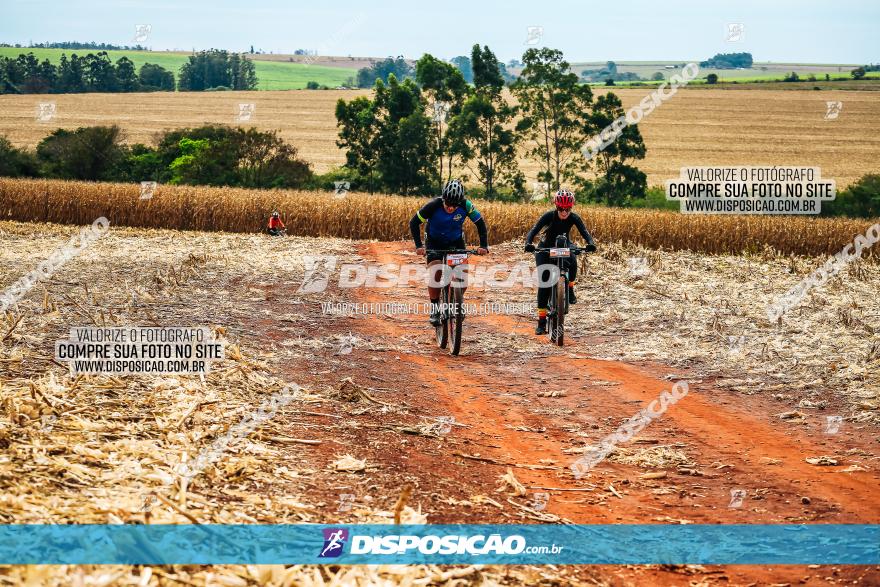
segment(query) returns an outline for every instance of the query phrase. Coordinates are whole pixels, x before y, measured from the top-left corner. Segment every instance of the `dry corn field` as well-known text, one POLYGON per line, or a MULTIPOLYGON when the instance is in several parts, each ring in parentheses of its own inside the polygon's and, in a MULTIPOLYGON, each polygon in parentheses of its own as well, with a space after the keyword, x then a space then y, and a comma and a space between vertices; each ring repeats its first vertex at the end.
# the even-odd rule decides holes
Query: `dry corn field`
MULTIPOLYGON (((314 250, 347 255, 350 243, 332 239, 303 239, 296 246, 263 236, 118 229, 58 272, 8 312, 0 312, 0 523, 299 524, 334 519, 335 502, 324 516, 326 487, 358 483, 358 469, 335 467, 334 462, 351 462, 350 449, 333 440, 300 440, 316 436, 314 417, 323 429, 357 424, 345 410, 358 405, 335 398, 337 380, 314 361, 332 353, 332 339, 303 337, 301 329, 312 321, 295 306, 276 307, 276 318, 288 325, 281 346, 259 319, 275 298, 271 289, 285 279, 302 277, 301 256, 314 250), (204 376, 71 377, 51 359, 53 339, 62 338, 71 324, 106 325, 207 323, 227 346, 225 365, 204 376), (174 467, 197 456, 231 421, 238 421, 290 381, 302 383, 304 392, 252 435, 241 439, 210 469, 187 482, 174 467), (323 413, 337 405, 346 416, 323 413)), ((159 585, 317 587, 332 585, 452 584, 454 578, 482 585, 537 584, 543 575, 566 581, 567 571, 547 572, 532 566, 509 570, 495 566, 445 568, 432 565, 312 567, 299 565, 125 566, 36 565, 0 567, 0 585, 159 585)), ((0 222, 0 288, 19 278, 20 263, 46 257, 78 231, 75 227, 52 227, 0 222)), ((376 492, 369 503, 361 501, 346 515, 359 523, 392 523, 398 514, 403 523, 423 524, 435 516, 423 508, 421 494, 394 510, 399 494, 390 488, 383 497, 376 492)), ((418 424, 418 415, 395 409, 394 414, 418 424)))
MULTIPOLYGON (((855 263, 776 325, 763 319, 763 307, 813 269, 815 260, 770 255, 712 257, 688 252, 660 253, 612 243, 587 260, 582 302, 572 309, 564 350, 531 335, 531 315, 468 317, 464 357, 439 354, 423 316, 336 316, 322 313, 318 302, 388 300, 388 290, 337 288, 314 294, 297 291, 306 276, 303 257, 316 252, 374 264, 412 260, 412 251, 405 244, 112 227, 110 232, 43 281, 0 318, 0 519, 1 523, 208 524, 391 523, 398 514, 402 523, 858 523, 877 520, 877 426, 880 421, 880 338, 875 293, 880 282, 880 265, 855 263), (74 376, 52 359, 54 344, 74 326, 182 325, 207 325, 226 346, 226 357, 206 376, 74 376), (620 447, 585 479, 574 480, 567 465, 673 379, 687 374, 692 392, 631 444, 620 447), (236 438, 199 475, 187 480, 178 465, 192 461, 283 386, 295 381, 304 392, 249 434, 236 438), (745 487, 749 498, 741 509, 728 508, 730 487, 745 487), (647 257, 650 270, 644 275, 630 275, 627 260, 634 255, 647 257), (436 418, 451 415, 460 426, 445 436, 436 433, 436 418), (542 511, 530 507, 532 492, 547 487, 551 497, 542 511), (840 435, 821 432, 827 414, 841 417, 840 435), (814 466, 803 460, 822 455, 836 465, 814 466), (552 384, 537 386, 535 379, 552 372, 552 384), (341 493, 352 496, 350 509, 341 510, 341 493)), ((494 566, 217 565, 121 566, 0 566, 0 585, 288 586, 379 585, 708 585, 791 584, 832 574, 847 585, 878 585, 880 569, 819 566, 721 567, 691 565, 502 567, 494 566)), ((78 233, 78 227, 0 221, 0 286, 10 284, 78 233)), ((468 289, 468 298, 523 302, 533 299, 533 289, 468 289)), ((510 242, 493 249, 487 263, 529 258, 510 242)), ((394 289, 393 299, 410 302, 425 298, 421 284, 394 289)))
MULTIPOLYGON (((0 178, 0 219, 85 225, 104 215, 113 225, 184 230, 239 232, 260 232, 271 210, 279 210, 290 235, 395 241, 409 238, 408 221, 425 199, 351 193, 340 200, 325 192, 248 190, 233 188, 159 186, 150 200, 141 200, 139 185, 0 178)), ((821 255, 835 252, 876 221, 802 217, 681 215, 675 212, 588 207, 580 210, 588 227, 600 242, 625 242, 655 249, 689 250, 711 254, 757 252, 769 247, 784 254, 821 255)), ((479 202, 478 207, 488 221, 491 244, 522 238, 547 206, 538 203, 526 204, 479 202)), ((474 227, 468 224, 468 242, 477 242, 474 227)))
MULTIPOLYGON (((682 166, 739 165, 820 166, 824 177, 836 179, 840 188, 869 172, 877 172, 876 157, 880 150, 880 95, 873 91, 811 91, 682 89, 639 123, 647 148, 647 158, 637 165, 648 174, 649 185, 663 185, 664 180, 677 177, 682 166), (843 108, 838 119, 824 120, 827 101, 843 101, 843 108)), ((55 129, 94 125, 119 124, 126 132, 128 142, 151 143, 157 131, 209 123, 235 124, 240 103, 255 103, 255 115, 246 125, 265 130, 278 130, 319 173, 344 163, 344 154, 336 145, 337 132, 334 110, 336 101, 370 94, 364 90, 294 91, 123 94, 39 95, 0 96, 0 133, 19 146, 33 146, 55 129), (56 118, 44 123, 35 117, 40 102, 55 102, 56 118)), ((627 108, 637 104, 652 88, 615 89, 627 108)), ((534 161, 519 161, 529 181, 535 180, 538 169, 534 161)))

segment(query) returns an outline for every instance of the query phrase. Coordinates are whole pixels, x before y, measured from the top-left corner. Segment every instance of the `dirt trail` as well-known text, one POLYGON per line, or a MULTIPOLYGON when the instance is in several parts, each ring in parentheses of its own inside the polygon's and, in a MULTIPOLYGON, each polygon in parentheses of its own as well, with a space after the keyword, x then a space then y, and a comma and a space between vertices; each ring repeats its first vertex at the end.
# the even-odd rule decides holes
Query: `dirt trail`
MULTIPOLYGON (((746 396, 713 388, 709 381, 691 383, 690 392, 623 447, 630 450, 666 447, 685 459, 657 469, 605 460, 580 481, 568 469, 587 444, 594 444, 687 374, 652 364, 637 365, 589 358, 590 348, 583 339, 570 338, 563 350, 548 345, 540 353, 517 353, 515 348, 482 349, 475 343, 488 337, 511 336, 534 340, 532 317, 496 315, 467 316, 461 356, 455 357, 437 348, 425 315, 363 316, 345 322, 344 329, 366 340, 405 340, 418 345, 419 351, 369 358, 355 350, 342 370, 362 382, 378 379, 391 398, 424 417, 453 416, 457 425, 442 441, 416 439, 403 445, 362 435, 359 439, 386 473, 385 483, 415 482, 433 522, 532 523, 549 514, 576 523, 876 523, 880 518, 880 503, 875 495, 880 479, 875 471, 846 469, 876 452, 869 434, 823 434, 822 430, 779 420, 780 404, 760 395, 746 396), (519 498, 496 490, 508 466, 529 491, 519 498), (488 496, 502 506, 461 511, 454 501, 478 495, 488 496), (808 457, 845 454, 854 455, 835 466, 816 466, 805 462, 808 457), (731 502, 734 488, 746 491, 741 505, 731 502), (545 506, 535 500, 540 493, 550 494, 545 506), (643 475, 663 471, 666 477, 651 479, 643 475)), ((816 584, 816 571, 805 568, 712 567, 703 578, 729 580, 736 584, 788 581, 816 584)), ((668 570, 641 568, 603 568, 601 575, 631 584, 686 584, 690 579, 668 570)), ((344 290, 357 302, 425 302, 423 286, 390 290, 360 289, 344 290)), ((403 243, 369 243, 358 251, 371 264, 414 262, 403 243)), ((845 568, 832 574, 849 579, 880 580, 878 569, 845 568)), ((484 302, 491 293, 470 288, 465 302, 484 302)), ((492 256, 474 262, 501 262, 492 256)))
MULTIPOLYGON (((829 454, 844 438, 812 434, 780 421, 758 396, 736 396, 699 384, 691 386, 691 392, 639 435, 665 444, 688 443, 687 453, 703 475, 695 477, 712 497, 702 510, 688 514, 697 522, 745 521, 744 512, 752 523, 793 519, 810 520, 832 512, 838 522, 876 522, 880 517, 880 505, 876 501, 877 474, 865 471, 841 472, 846 466, 827 467, 808 464, 806 458, 829 454), (743 508, 730 508, 730 488, 746 489, 746 503, 743 508), (749 499, 758 495, 766 512, 749 512, 749 499), (802 496, 810 499, 809 509, 801 501, 802 496)), ((469 356, 465 340, 462 356, 452 357, 436 348, 422 356, 407 356, 408 361, 418 366, 414 373, 418 380, 434 387, 426 399, 435 406, 443 405, 458 421, 490 434, 500 446, 482 454, 500 461, 538 465, 543 458, 556 460, 558 471, 524 470, 520 475, 527 484, 571 488, 583 487, 566 468, 578 455, 564 455, 574 436, 564 430, 574 421, 587 422, 607 416, 620 423, 672 386, 655 368, 569 356, 565 353, 529 362, 512 371, 491 358, 469 356), (584 383, 591 380, 618 383, 584 394, 584 383), (536 414, 535 404, 560 411, 569 410, 572 416, 536 414), (564 397, 538 398, 539 391, 565 390, 564 397), (531 433, 514 429, 522 426, 545 433, 531 433)), ((595 523, 612 518, 629 522, 646 521, 638 503, 647 508, 652 500, 637 495, 625 495, 621 503, 634 506, 614 514, 607 507, 593 508, 551 500, 546 510, 580 523, 595 523)), ((492 314, 466 318, 467 339, 487 330, 533 337, 533 323, 520 317, 492 314)), ((432 337, 423 315, 402 320, 364 321, 365 330, 377 329, 382 336, 401 336, 400 327, 418 331, 406 335, 432 337)), ((360 253, 374 263, 408 262, 411 258, 400 255, 400 243, 375 243, 364 248, 360 253)), ((607 472, 630 473, 625 466, 605 462, 586 481, 593 484, 607 472)), ((425 293, 414 286, 405 292, 394 291, 398 301, 419 301, 425 293)), ((487 293, 471 288, 466 301, 483 302, 487 293)), ((583 356, 584 346, 570 340, 568 349, 583 356)), ((376 290, 362 289, 368 301, 382 301, 382 297, 370 294, 376 290)))

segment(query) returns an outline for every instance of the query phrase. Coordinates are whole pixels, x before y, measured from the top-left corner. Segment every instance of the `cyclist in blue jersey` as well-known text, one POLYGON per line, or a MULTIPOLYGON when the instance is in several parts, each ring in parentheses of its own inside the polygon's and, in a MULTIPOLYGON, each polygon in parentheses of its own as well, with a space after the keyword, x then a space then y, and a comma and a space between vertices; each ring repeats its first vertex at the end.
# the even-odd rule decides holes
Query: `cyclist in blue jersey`
MULTIPOLYGON (((426 250, 450 250, 466 248, 463 231, 464 218, 469 218, 477 227, 480 243, 477 253, 481 255, 488 253, 488 240, 486 223, 472 202, 466 199, 462 182, 456 179, 447 182, 442 191, 442 196, 434 199, 423 206, 411 219, 410 228, 417 254, 426 256, 426 250), (427 223, 425 244, 421 238, 421 223, 427 223)), ((430 319, 432 325, 439 324, 439 308, 440 288, 428 286, 428 291, 432 309, 430 319)), ((428 267, 437 266, 432 277, 432 283, 440 283, 442 254, 427 254, 427 263, 428 267)))

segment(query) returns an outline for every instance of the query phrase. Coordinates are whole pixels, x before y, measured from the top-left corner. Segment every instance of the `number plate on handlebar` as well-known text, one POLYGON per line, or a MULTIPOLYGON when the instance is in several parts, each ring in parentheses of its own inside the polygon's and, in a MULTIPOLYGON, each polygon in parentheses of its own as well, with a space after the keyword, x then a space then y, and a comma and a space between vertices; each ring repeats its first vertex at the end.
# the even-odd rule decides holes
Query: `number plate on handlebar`
POLYGON ((466 262, 468 257, 468 254, 448 254, 446 258, 447 265, 452 266, 459 265, 466 262))
POLYGON ((570 248, 552 248, 548 250, 551 258, 558 257, 570 257, 570 248))

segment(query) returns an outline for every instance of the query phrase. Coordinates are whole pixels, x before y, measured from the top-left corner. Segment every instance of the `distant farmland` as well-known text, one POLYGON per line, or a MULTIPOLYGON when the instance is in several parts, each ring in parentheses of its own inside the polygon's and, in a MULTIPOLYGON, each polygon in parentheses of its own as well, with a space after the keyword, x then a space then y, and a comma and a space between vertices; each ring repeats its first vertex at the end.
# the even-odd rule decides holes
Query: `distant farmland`
MULTIPOLYGON (((752 68, 742 69, 729 69, 701 68, 699 77, 703 78, 711 73, 718 74, 720 82, 740 81, 772 80, 781 79, 791 72, 797 73, 800 78, 805 80, 812 75, 823 81, 826 73, 831 77, 850 77, 850 71, 864 64, 818 64, 755 62, 752 68)), ((647 81, 657 72, 663 73, 667 79, 672 75, 679 72, 686 61, 615 61, 619 73, 634 73, 647 81)), ((585 70, 595 70, 604 68, 607 61, 601 62, 580 62, 572 63, 571 70, 578 74, 585 70)), ((698 64, 700 60, 692 60, 698 64)))
MULTIPOLYGON (((709 165, 793 165, 822 167, 823 177, 836 179, 840 188, 865 174, 878 171, 877 155, 880 151, 880 103, 875 92, 860 91, 766 90, 734 91, 704 87, 700 89, 684 88, 639 123, 647 148, 647 158, 636 163, 648 176, 649 184, 662 185, 666 179, 677 177, 682 166, 709 165), (825 120, 826 101, 843 101, 843 108, 837 120, 825 120)), ((336 145, 338 131, 333 109, 337 100, 370 94, 368 90, 289 91, 285 92, 225 92, 126 94, 0 95, 0 132, 18 146, 33 146, 56 128, 117 124, 124 130, 126 142, 152 143, 156 131, 208 123, 234 124, 239 103, 255 103, 255 115, 246 125, 280 132, 319 173, 344 163, 344 153, 336 145), (34 118, 38 103, 52 100, 56 105, 56 119, 42 123, 34 118)), ((651 92, 651 88, 615 88, 627 108, 651 92)), ((530 187, 538 172, 535 162, 520 159, 530 187)), ((606 88, 595 88, 595 94, 605 92, 606 88)))
MULTIPOLYGON (((305 88, 308 81, 314 81, 326 86, 333 87, 344 85, 348 79, 357 76, 357 67, 339 67, 340 61, 330 61, 315 56, 315 63, 293 63, 289 61, 260 59, 267 56, 258 55, 253 58, 259 83, 258 90, 284 90, 305 88), (330 66, 322 64, 324 62, 334 64, 330 66)), ((190 53, 186 52, 146 51, 106 51, 109 57, 113 62, 126 55, 138 68, 145 63, 157 64, 173 72, 176 78, 180 68, 186 61, 190 53)), ((20 54, 33 52, 40 61, 47 59, 57 64, 63 52, 68 55, 75 53, 81 56, 90 53, 98 53, 96 49, 35 49, 0 47, 0 57, 16 57, 20 54)), ((360 62, 352 61, 355 65, 360 62)))
MULTIPOLYGON (((345 85, 348 79, 356 77, 358 68, 366 67, 380 59, 371 57, 345 56, 313 56, 278 54, 246 54, 254 61, 259 83, 258 90, 275 90, 304 89, 309 80, 330 87, 345 85)), ((849 78, 851 70, 863 64, 812 64, 757 62, 750 69, 723 69, 701 68, 697 83, 701 83, 709 73, 717 73, 720 82, 740 82, 778 80, 794 70, 803 81, 813 74, 819 83, 824 81, 824 76, 849 78)), ((106 51, 113 62, 125 55, 138 67, 147 62, 159 65, 176 74, 191 52, 167 51, 122 51, 106 51)), ((657 72, 663 73, 666 79, 679 71, 684 61, 615 61, 620 73, 632 72, 647 81, 657 72)), ((15 57, 22 53, 33 52, 39 60, 48 59, 54 63, 58 62, 62 53, 84 55, 90 52, 95 53, 96 49, 53 49, 0 47, 0 57, 15 57)), ((573 62, 570 69, 578 74, 585 70, 601 69, 607 62, 573 62)), ((869 72, 866 77, 880 79, 880 72, 869 72)), ((510 72, 518 74, 521 68, 510 68, 510 72)), ((618 82, 620 86, 629 82, 618 82)))

